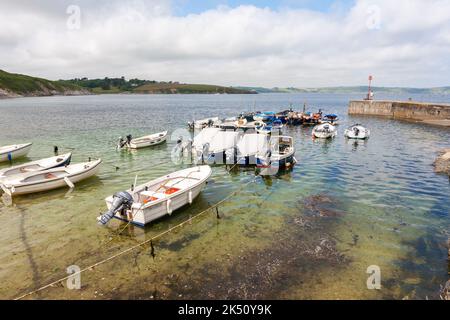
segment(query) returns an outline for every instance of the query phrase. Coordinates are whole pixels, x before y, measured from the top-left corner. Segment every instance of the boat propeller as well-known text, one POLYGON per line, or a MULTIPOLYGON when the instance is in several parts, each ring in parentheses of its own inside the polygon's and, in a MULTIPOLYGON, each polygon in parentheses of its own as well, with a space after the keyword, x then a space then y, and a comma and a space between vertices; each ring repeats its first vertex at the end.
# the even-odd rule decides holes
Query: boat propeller
POLYGON ((104 225, 108 223, 114 216, 117 212, 121 212, 123 210, 131 209, 131 207, 133 203, 133 199, 132 195, 125 191, 123 191, 116 193, 113 197, 113 201, 109 210, 110 211, 108 211, 97 218, 99 224, 104 225))

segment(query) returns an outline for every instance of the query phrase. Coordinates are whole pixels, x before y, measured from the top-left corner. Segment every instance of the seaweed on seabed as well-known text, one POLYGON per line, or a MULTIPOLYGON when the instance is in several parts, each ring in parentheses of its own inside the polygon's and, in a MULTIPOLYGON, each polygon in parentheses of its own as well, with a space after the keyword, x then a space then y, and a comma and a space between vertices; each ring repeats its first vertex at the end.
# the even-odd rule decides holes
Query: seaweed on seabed
POLYGON ((337 199, 332 198, 329 196, 322 194, 316 194, 318 195, 313 195, 301 200, 299 204, 301 209, 303 209, 305 216, 316 217, 339 217, 345 214, 343 211, 336 210, 336 207, 339 207, 340 203, 337 199))
MULTIPOLYGON (((337 268, 347 266, 348 258, 337 249, 337 243, 332 235, 333 225, 315 216, 306 216, 300 211, 300 215, 286 217, 284 226, 277 232, 273 234, 271 244, 263 249, 253 250, 238 250, 214 262, 209 263, 187 277, 182 276, 166 284, 170 291, 167 298, 179 298, 188 299, 193 298, 202 299, 262 299, 279 298, 292 287, 301 286, 310 279, 309 274, 331 271, 335 272, 337 268)), ((322 196, 308 199, 317 203, 319 199, 329 204, 334 202, 331 198, 322 196)))

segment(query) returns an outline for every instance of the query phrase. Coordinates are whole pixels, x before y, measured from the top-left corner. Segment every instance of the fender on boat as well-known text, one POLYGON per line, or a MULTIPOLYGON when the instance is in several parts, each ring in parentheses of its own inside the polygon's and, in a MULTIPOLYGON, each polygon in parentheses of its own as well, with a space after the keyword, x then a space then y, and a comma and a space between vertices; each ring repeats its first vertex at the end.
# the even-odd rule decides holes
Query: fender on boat
POLYGON ((193 200, 192 195, 192 190, 189 190, 188 195, 188 200, 189 204, 192 204, 193 200))
POLYGON ((166 203, 166 206, 167 212, 170 216, 171 215, 173 210, 172 211, 171 204, 171 199, 168 199, 166 203))

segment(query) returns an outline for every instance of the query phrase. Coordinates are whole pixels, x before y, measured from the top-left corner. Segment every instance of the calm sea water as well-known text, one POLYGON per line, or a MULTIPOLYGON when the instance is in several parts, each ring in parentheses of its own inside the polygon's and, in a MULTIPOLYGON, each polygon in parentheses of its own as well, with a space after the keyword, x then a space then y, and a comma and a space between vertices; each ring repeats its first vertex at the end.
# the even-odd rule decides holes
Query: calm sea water
MULTIPOLYGON (((219 208, 220 219, 211 211, 153 243, 153 253, 148 245, 81 274, 81 290, 69 290, 62 286, 48 288, 27 298, 105 299, 234 298, 329 299, 438 298, 439 286, 448 280, 447 248, 450 220, 450 188, 448 176, 434 174, 432 164, 439 150, 450 146, 450 129, 382 118, 347 116, 348 100, 359 97, 345 95, 301 94, 262 94, 257 95, 115 95, 68 97, 29 98, 0 101, 0 145, 32 141, 34 145, 27 161, 52 155, 54 145, 59 146, 61 152, 73 150, 73 161, 84 161, 91 157, 100 157, 105 161, 98 176, 78 184, 72 193, 65 189, 17 198, 12 204, 4 196, 0 205, 0 298, 13 298, 67 275, 66 268, 72 264, 84 268, 139 243, 183 221, 224 198, 232 192, 239 191, 219 208), (169 154, 189 120, 215 116, 234 116, 243 111, 288 109, 290 103, 299 111, 306 101, 311 111, 322 110, 339 114, 342 119, 338 136, 332 141, 312 141, 310 127, 285 128, 283 133, 294 136, 298 163, 292 170, 270 178, 258 178, 243 189, 244 184, 255 178, 253 170, 234 170, 230 173, 222 166, 214 167, 210 182, 194 204, 143 229, 114 221, 106 228, 98 227, 94 218, 105 209, 104 198, 117 191, 128 189, 137 174, 140 183, 186 166, 172 164, 169 154), (167 128, 173 137, 166 144, 136 152, 114 151, 118 136, 150 134, 167 128), (356 143, 346 141, 343 136, 344 127, 357 122, 365 124, 373 132, 369 141, 356 143), (367 290, 367 267, 380 266, 382 290, 367 290)), ((450 102, 449 96, 415 96, 414 100, 450 102)), ((388 96, 376 98, 408 99, 388 96)))

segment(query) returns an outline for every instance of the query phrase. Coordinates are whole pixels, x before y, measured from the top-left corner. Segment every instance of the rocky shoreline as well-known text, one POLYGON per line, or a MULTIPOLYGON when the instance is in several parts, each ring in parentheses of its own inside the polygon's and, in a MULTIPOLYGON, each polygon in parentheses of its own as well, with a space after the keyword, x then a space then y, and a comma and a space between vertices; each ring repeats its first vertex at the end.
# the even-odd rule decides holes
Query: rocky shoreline
POLYGON ((57 96, 72 96, 87 95, 91 95, 92 93, 88 90, 66 90, 62 91, 54 90, 48 90, 36 91, 24 94, 19 94, 6 89, 0 88, 0 99, 20 98, 25 97, 34 97, 57 96))
POLYGON ((450 177, 450 149, 445 149, 439 153, 439 155, 434 163, 435 171, 435 172, 440 173, 445 173, 449 175, 450 177))

